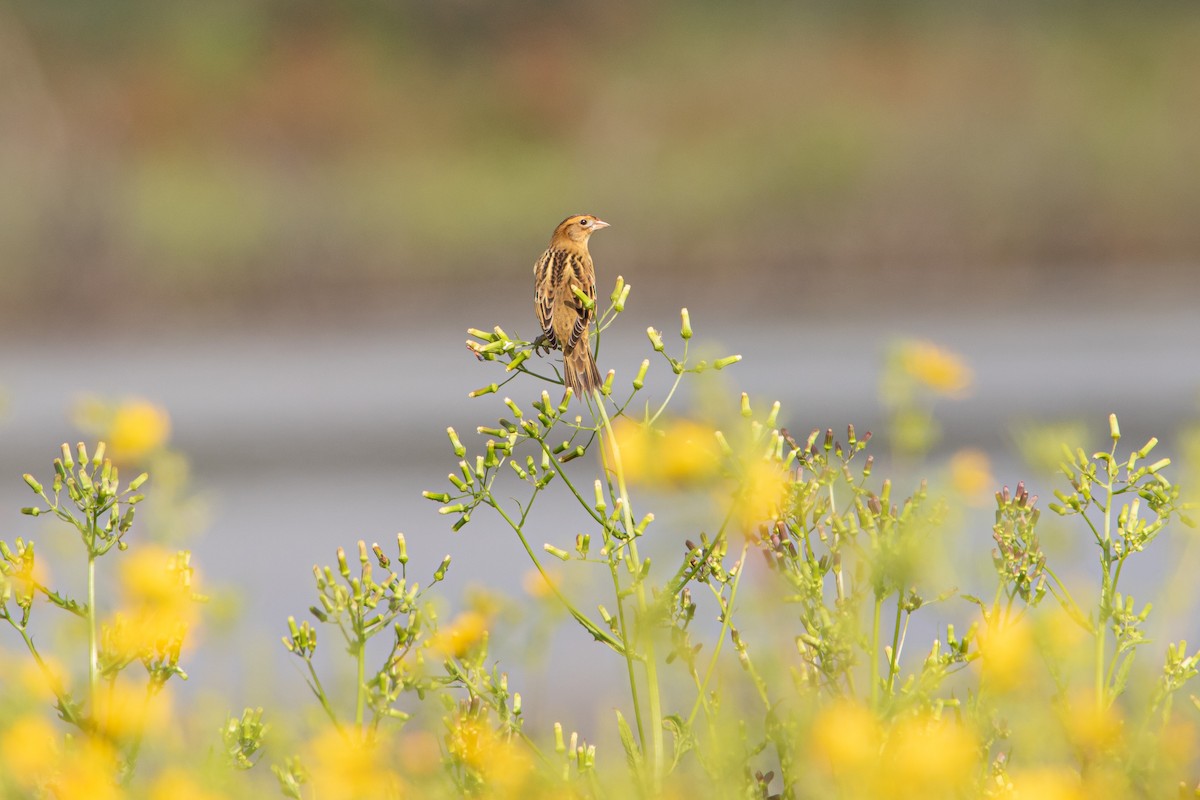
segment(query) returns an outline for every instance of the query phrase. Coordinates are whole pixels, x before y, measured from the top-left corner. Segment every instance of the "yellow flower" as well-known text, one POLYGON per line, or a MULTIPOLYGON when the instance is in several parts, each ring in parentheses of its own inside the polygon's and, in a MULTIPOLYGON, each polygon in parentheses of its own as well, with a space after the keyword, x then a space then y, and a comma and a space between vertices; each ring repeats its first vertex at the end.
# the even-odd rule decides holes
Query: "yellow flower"
POLYGON ((124 463, 137 462, 164 445, 169 437, 171 429, 170 416, 162 407, 142 399, 129 399, 117 406, 108 425, 106 439, 114 460, 124 463))
POLYGON ((460 717, 447 735, 447 748, 452 756, 478 774, 492 792, 492 796, 521 798, 520 790, 532 771, 533 765, 528 753, 518 744, 510 739, 502 737, 489 725, 486 718, 474 717, 460 717))
POLYGON ((788 475, 779 462, 762 459, 755 459, 749 463, 736 498, 738 515, 744 525, 752 525, 768 520, 778 519, 782 515, 787 498, 787 492, 789 484, 788 475))
POLYGON ((442 755, 436 736, 427 730, 417 730, 411 733, 404 734, 398 744, 398 755, 400 764, 407 776, 425 777, 433 774, 439 770, 442 760, 442 755))
POLYGON ((52 782, 52 796, 62 798, 97 800, 117 800, 123 795, 116 782, 117 770, 117 757, 111 746, 97 737, 87 737, 78 741, 76 746, 60 760, 60 770, 52 782))
POLYGON ((455 617, 450 624, 439 629, 430 640, 430 648, 446 657, 461 658, 483 641, 487 633, 487 620, 484 615, 476 611, 466 611, 455 617))
POLYGON ((170 725, 172 714, 169 692, 161 691, 151 694, 144 680, 138 682, 122 677, 100 692, 98 699, 95 721, 98 729, 113 739, 124 739, 140 734, 166 731, 170 725))
POLYGON ((820 711, 813 722, 813 751, 836 775, 851 774, 857 771, 874 765, 879 756, 882 737, 881 727, 874 713, 854 700, 845 698, 836 701, 820 711))
POLYGON ((187 633, 198 622, 198 612, 192 589, 194 574, 187 552, 173 553, 157 546, 146 546, 133 552, 122 562, 120 572, 124 601, 123 610, 115 616, 107 631, 106 646, 114 651, 113 655, 127 658, 136 657, 150 651, 179 646, 187 633))
POLYGON ((3 766, 3 773, 12 776, 18 784, 25 788, 32 788, 51 774, 60 761, 61 756, 59 751, 57 734, 52 724, 40 716, 28 715, 19 718, 7 726, 0 735, 0 762, 3 766))
POLYGON ((951 459, 949 465, 950 478, 953 489, 971 505, 984 505, 994 494, 995 480, 991 472, 989 459, 981 450, 965 449, 956 453, 951 459))
POLYGON ((961 396, 969 389, 972 381, 972 374, 965 362, 960 356, 931 342, 917 340, 903 343, 899 351, 899 362, 903 371, 922 385, 938 394, 946 396, 961 396))
POLYGON ((537 599, 545 599, 553 596, 552 588, 558 587, 562 581, 562 577, 560 573, 548 569, 546 577, 536 569, 530 569, 523 575, 522 585, 525 592, 531 597, 537 599))
POLYGON ((208 790, 201 786, 195 777, 179 767, 169 767, 155 779, 150 790, 149 800, 221 800, 223 795, 208 790))
POLYGON ((1099 754, 1115 747, 1120 743, 1123 727, 1123 720, 1114 706, 1099 707, 1092 692, 1083 689, 1075 692, 1059 710, 1059 715, 1069 740, 1079 749, 1091 755, 1099 754))
MULTIPOLYGON (((675 486, 699 483, 711 479, 717 472, 718 462, 713 429, 696 421, 676 420, 666 423, 661 430, 650 429, 623 418, 614 423, 614 436, 624 472, 627 480, 653 486, 675 486)), ((613 456, 610 445, 608 455, 611 462, 613 456)))
POLYGON ((389 759, 385 749, 377 742, 360 740, 354 736, 331 727, 315 737, 309 744, 305 761, 314 797, 351 798, 392 798, 403 796, 401 780, 398 775, 387 766, 389 759))
POLYGON ((1079 775, 1075 771, 1062 767, 1043 767, 1021 771, 1014 771, 1011 776, 1011 791, 1004 796, 1013 800, 1083 800, 1086 796, 1079 775))
POLYGON ((1030 672, 1034 665, 1035 650, 1033 632, 1025 620, 1016 620, 981 628, 978 642, 981 660, 984 685, 1002 692, 1028 685, 1030 672))
POLYGON ((900 719, 889 731, 883 754, 883 767, 880 773, 880 796, 908 798, 955 797, 965 788, 978 767, 977 743, 971 732, 958 723, 948 719, 937 719, 927 715, 900 719))

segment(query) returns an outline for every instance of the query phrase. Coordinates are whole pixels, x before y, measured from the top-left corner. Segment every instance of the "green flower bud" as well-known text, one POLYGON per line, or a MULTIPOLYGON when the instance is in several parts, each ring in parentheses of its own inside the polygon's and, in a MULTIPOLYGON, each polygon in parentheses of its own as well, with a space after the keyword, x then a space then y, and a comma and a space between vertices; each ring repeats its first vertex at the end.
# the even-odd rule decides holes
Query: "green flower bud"
POLYGON ((748 418, 752 416, 752 411, 747 393, 743 392, 741 395, 741 403, 740 412, 743 417, 748 418))
POLYGON ((594 299, 585 294, 576 284, 572 283, 570 287, 573 293, 586 309, 590 310, 594 309, 595 303, 594 299))
POLYGON ((1121 437, 1118 420, 1116 414, 1114 413, 1109 415, 1110 435, 1114 443, 1118 441, 1121 437))
POLYGON ((455 455, 460 458, 464 456, 466 452, 466 449, 459 439, 456 432, 453 427, 448 427, 447 432, 454 451, 455 455))
POLYGON ((97 444, 96 450, 92 458, 92 465, 94 468, 99 466, 104 460, 104 456, 106 449, 106 443, 102 441, 97 444))
POLYGON ((447 493, 440 493, 428 491, 423 491, 422 496, 427 499, 442 503, 448 503, 450 499, 450 495, 447 493))
POLYGON ((524 481, 528 479, 528 474, 515 460, 509 462, 511 467, 516 473, 520 479, 524 481))
POLYGON ((397 533, 398 555, 399 564, 406 565, 408 561, 408 557, 406 544, 406 540, 403 533, 397 533))
POLYGON ((446 555, 437 569, 434 574, 434 582, 438 582, 444 579, 451 562, 451 555, 446 555))
POLYGON ((654 521, 655 517, 653 513, 647 513, 639 523, 635 526, 634 533, 635 536, 639 536, 643 535, 648 525, 654 521))
POLYGON ((714 369, 721 370, 730 365, 742 361, 742 356, 738 354, 717 359, 713 364, 714 369))
POLYGON ((652 327, 647 327, 647 335, 652 345, 653 349, 657 352, 662 352, 664 349, 664 344, 660 333, 652 327))
POLYGON ((497 339, 497 335, 491 332, 488 332, 473 328, 468 328, 467 333, 474 337, 489 343, 494 341, 497 339))
POLYGON ((610 369, 607 374, 601 389, 601 393, 605 396, 611 395, 613 382, 615 375, 615 370, 610 369))
POLYGON ((614 303, 614 310, 619 313, 623 311, 630 293, 631 285, 626 284, 624 287, 619 297, 614 303))
POLYGON ((62 464, 68 471, 73 469, 75 464, 68 444, 64 442, 61 446, 62 455, 61 460, 62 464))
POLYGON ((76 444, 76 451, 78 463, 81 468, 89 461, 87 450, 84 442, 81 441, 76 444))
POLYGON ((640 366, 632 385, 635 390, 639 390, 643 388, 646 374, 650 364, 649 359, 644 359, 640 366))
POLYGON ((22 514, 36 517, 43 513, 41 509, 37 507, 24 507, 20 509, 22 514))
POLYGON ((568 561, 570 557, 569 553, 548 543, 543 545, 544 550, 551 555, 563 561, 568 561))
POLYGON ((499 387, 495 382, 468 393, 468 397, 473 398, 497 392, 499 387))
POLYGON ((772 408, 765 423, 767 427, 772 428, 777 424, 777 419, 780 408, 780 404, 777 400, 772 406, 772 408))
POLYGON ((517 419, 521 418, 524 416, 522 411, 511 398, 505 396, 504 401, 517 419))
POLYGON ((688 310, 686 307, 681 309, 681 338, 688 340, 692 337, 693 333, 690 320, 690 315, 688 310))
POLYGON ((29 487, 37 494, 42 494, 43 490, 43 486, 30 474, 26 473, 22 477, 29 487))
POLYGON ((600 480, 596 480, 594 483, 595 497, 595 509, 602 514, 603 514, 607 506, 603 495, 602 484, 600 480))
POLYGON ((610 300, 614 303, 617 302, 625 288, 625 282, 623 276, 618 275, 614 289, 610 296, 610 300))
POLYGON ((525 350, 527 351, 522 351, 516 355, 513 359, 505 368, 505 370, 510 372, 520 367, 529 357, 531 351, 525 350))
POLYGON ((568 453, 559 458, 559 463, 565 463, 575 459, 584 455, 586 451, 582 445, 578 445, 568 453))

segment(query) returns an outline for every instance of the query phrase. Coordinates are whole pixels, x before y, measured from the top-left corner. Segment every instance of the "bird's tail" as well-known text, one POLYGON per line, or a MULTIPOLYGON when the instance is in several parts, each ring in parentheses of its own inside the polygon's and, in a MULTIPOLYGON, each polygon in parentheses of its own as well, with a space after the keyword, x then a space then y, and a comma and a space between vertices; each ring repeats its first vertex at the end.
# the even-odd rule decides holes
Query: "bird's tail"
POLYGON ((566 386, 571 388, 576 397, 588 396, 594 390, 601 387, 601 379, 594 358, 585 340, 580 342, 570 353, 564 353, 564 381, 566 386))

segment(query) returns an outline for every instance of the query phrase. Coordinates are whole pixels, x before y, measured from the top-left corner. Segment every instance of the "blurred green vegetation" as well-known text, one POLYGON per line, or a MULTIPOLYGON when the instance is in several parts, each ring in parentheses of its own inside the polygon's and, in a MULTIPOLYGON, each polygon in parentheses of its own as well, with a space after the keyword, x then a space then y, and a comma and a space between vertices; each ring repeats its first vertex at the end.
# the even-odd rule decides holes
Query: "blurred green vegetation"
POLYGON ((0 308, 11 316, 72 298, 174 305, 318 292, 358 295, 482 271, 500 280, 526 278, 532 258, 560 217, 585 209, 615 222, 624 233, 606 243, 606 258, 626 270, 710 277, 730 269, 833 274, 848 267, 890 275, 970 273, 994 285, 993 270, 1032 265, 1072 277, 1094 269, 1176 264, 1173 281, 1200 255, 1194 209, 1200 206, 1200 48, 1200 16, 1194 3, 820 3, 730 2, 635 4, 345 2, 16 2, 0 13, 0 273, 7 287, 0 308))

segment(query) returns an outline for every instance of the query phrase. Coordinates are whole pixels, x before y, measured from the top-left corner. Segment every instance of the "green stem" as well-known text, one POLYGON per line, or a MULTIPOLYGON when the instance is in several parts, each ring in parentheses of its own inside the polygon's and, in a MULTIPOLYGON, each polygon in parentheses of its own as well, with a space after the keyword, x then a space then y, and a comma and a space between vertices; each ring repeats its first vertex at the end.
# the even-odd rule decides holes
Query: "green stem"
POLYGON ((895 622, 891 652, 891 657, 889 660, 889 671, 887 685, 887 693, 889 696, 893 693, 895 681, 898 671, 898 664, 900 652, 901 640, 901 626, 902 620, 903 604, 900 597, 898 596, 895 622))
MULTIPOLYGON (((611 421, 596 391, 597 402, 612 453, 613 467, 616 474, 628 540, 628 552, 634 579, 635 596, 641 625, 647 622, 647 605, 644 583, 640 576, 641 563, 638 553, 634 531, 633 517, 618 443, 612 429, 611 421)), ((659 793, 664 763, 665 737, 662 721, 661 699, 657 673, 657 664, 652 632, 644 640, 645 656, 644 660, 646 671, 652 745, 653 787, 654 794, 659 793)))
POLYGON ((745 570, 745 560, 749 545, 748 541, 743 546, 739 561, 742 566, 738 571, 733 582, 729 599, 722 617, 722 628, 705 673, 705 677, 698 689, 698 696, 687 719, 688 727, 692 724, 702 704, 708 707, 705 698, 707 688, 715 671, 718 659, 724 643, 730 632, 732 615, 730 611, 736 598, 741 577, 745 570))
POLYGON ((91 713, 95 714, 99 688, 98 649, 97 632, 96 597, 96 574, 95 565, 96 557, 89 547, 87 581, 88 603, 87 617, 89 644, 89 705, 91 713))
POLYGON ((356 710, 355 724, 361 736, 366 702, 365 669, 365 647, 366 643, 360 632, 356 642, 356 669, 357 673, 356 710))
POLYGON ((873 612, 872 635, 872 644, 873 648, 871 662, 871 701, 873 707, 877 707, 879 699, 880 627, 882 597, 876 595, 873 612))

